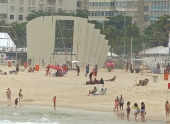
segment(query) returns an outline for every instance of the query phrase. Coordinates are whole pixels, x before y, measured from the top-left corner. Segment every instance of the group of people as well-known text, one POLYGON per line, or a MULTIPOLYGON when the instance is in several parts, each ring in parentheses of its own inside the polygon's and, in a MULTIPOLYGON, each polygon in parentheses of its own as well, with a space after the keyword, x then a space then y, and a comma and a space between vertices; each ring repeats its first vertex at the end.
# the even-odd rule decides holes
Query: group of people
POLYGON ((89 92, 88 96, 92 94, 93 95, 104 95, 106 92, 107 88, 104 88, 104 84, 100 91, 98 91, 97 87, 94 87, 93 90, 89 90, 89 92))
MULTIPOLYGON (((19 92, 18 96, 15 100, 15 109, 17 107, 18 103, 22 98, 23 100, 22 89, 20 89, 19 92)), ((7 100, 10 101, 11 101, 11 91, 9 87, 6 91, 7 100)))
MULTIPOLYGON (((141 105, 141 110, 139 107, 137 103, 136 103, 132 106, 132 110, 133 108, 134 110, 133 114, 134 113, 135 120, 137 120, 137 116, 140 112, 141 116, 142 117, 140 118, 145 119, 145 117, 146 111, 144 102, 142 102, 141 105)), ((115 106, 114 111, 117 110, 117 112, 120 107, 120 110, 123 110, 124 100, 121 94, 120 99, 117 97, 115 100, 115 106)), ((126 111, 127 113, 127 119, 129 120, 130 113, 131 111, 130 103, 128 100, 127 105, 126 111)), ((169 104, 168 106, 168 111, 169 109, 169 104)), ((165 108, 167 105, 166 103, 165 108)))
MULTIPOLYGON (((59 69, 55 69, 58 70, 54 73, 53 74, 52 76, 55 77, 63 77, 68 71, 68 67, 65 65, 62 66, 58 65, 57 64, 58 68, 59 69)), ((50 69, 51 68, 47 66, 46 69, 47 67, 45 76, 47 76, 51 75, 50 69)))
POLYGON ((104 81, 102 77, 100 80, 97 80, 95 77, 93 81, 93 79, 90 79, 90 81, 88 81, 87 80, 86 85, 94 84, 92 85, 97 84, 104 84, 104 81))

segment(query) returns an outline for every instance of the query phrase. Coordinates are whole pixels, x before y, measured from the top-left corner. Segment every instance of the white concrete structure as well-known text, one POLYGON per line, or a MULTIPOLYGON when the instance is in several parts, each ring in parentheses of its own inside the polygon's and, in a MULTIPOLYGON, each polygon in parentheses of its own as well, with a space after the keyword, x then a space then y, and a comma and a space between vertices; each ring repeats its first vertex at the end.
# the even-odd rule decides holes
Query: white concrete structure
MULTIPOLYGON (((80 67, 85 67, 89 63, 91 67, 97 64, 100 67, 102 67, 107 56, 107 54, 110 48, 111 47, 107 45, 108 41, 106 39, 105 41, 105 36, 101 34, 100 33, 99 29, 95 29, 93 24, 88 23, 87 19, 79 18, 80 17, 59 16, 54 16, 53 19, 53 24, 52 21, 52 17, 48 16, 43 17, 39 17, 31 21, 27 24, 27 54, 28 58, 32 58, 33 61, 34 59, 34 64, 40 64, 40 59, 42 58, 44 59, 46 64, 53 63, 61 65, 62 64, 66 64, 67 61, 77 60, 80 67), (73 29, 73 40, 68 42, 73 42, 72 54, 70 51, 59 52, 61 53, 57 52, 59 54, 54 53, 54 49, 58 48, 57 43, 58 45, 59 41, 55 39, 58 39, 61 37, 58 33, 62 34, 62 39, 64 36, 61 32, 63 28, 65 33, 68 29, 64 29, 64 25, 58 25, 60 20, 63 24, 65 20, 66 21, 74 22, 73 29)), ((62 45, 68 43, 63 41, 62 41, 62 45)))
POLYGON ((77 0, 53 0, 55 2, 50 2, 51 0, 0 0, 0 17, 6 20, 7 20, 8 23, 17 22, 24 22, 26 21, 25 17, 33 10, 50 11, 51 11, 53 7, 54 12, 55 11, 62 11, 60 10, 73 11, 73 10, 75 11, 77 7, 77 0))

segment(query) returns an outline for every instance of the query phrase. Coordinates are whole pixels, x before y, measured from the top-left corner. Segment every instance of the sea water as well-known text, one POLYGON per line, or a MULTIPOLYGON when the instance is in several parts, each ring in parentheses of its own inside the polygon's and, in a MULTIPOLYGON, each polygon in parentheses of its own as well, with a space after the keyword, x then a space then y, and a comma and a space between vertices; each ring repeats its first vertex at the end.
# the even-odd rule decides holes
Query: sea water
POLYGON ((105 112, 89 111, 77 109, 57 108, 55 111, 54 109, 50 107, 40 106, 17 106, 19 107, 15 109, 13 106, 0 106, 0 124, 131 124, 136 123, 141 124, 139 123, 158 124, 167 124, 167 122, 163 121, 146 120, 145 122, 141 122, 140 118, 139 120, 138 118, 138 122, 136 122, 134 121, 134 117, 132 117, 130 121, 127 121, 126 117, 126 113, 120 112, 115 112, 117 113, 111 112, 105 112))

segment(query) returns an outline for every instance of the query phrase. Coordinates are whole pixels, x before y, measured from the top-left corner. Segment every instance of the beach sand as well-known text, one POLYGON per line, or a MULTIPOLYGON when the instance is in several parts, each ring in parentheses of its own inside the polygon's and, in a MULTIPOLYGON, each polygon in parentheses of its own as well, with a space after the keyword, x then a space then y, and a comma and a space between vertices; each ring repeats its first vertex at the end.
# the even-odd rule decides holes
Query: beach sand
MULTIPOLYGON (((50 77, 45 76, 45 69, 40 69, 40 71, 32 73, 27 73, 27 71, 23 72, 19 72, 17 75, 13 74, 4 75, 0 75, 0 88, 1 86, 0 95, 0 105, 9 104, 14 105, 14 100, 18 95, 19 89, 22 89, 24 97, 22 102, 19 104, 23 105, 45 105, 53 107, 52 99, 55 95, 57 98, 57 107, 72 108, 83 109, 87 110, 104 111, 113 112, 114 108, 114 101, 116 97, 122 95, 125 102, 124 107, 124 111, 126 108, 126 104, 129 100, 131 102, 131 106, 136 102, 140 107, 140 103, 143 102, 146 104, 147 117, 154 119, 170 120, 170 119, 165 117, 164 107, 166 100, 170 99, 168 92, 168 81, 164 81, 163 74, 159 74, 143 73, 143 75, 134 73, 126 72, 122 70, 115 69, 114 72, 108 72, 107 69, 99 69, 97 79, 104 78, 104 80, 112 78, 113 76, 117 76, 116 81, 112 82, 105 82, 105 86, 107 89, 106 95, 88 96, 88 92, 93 89, 94 85, 83 85, 90 79, 84 76, 85 72, 82 68, 79 75, 81 76, 77 76, 76 71, 69 71, 66 76, 62 77, 50 77), (147 86, 141 87, 143 86, 134 86, 140 79, 144 79, 147 78, 150 80, 147 86), (5 93, 7 88, 10 88, 12 93, 12 102, 6 102, 6 95, 5 93), (158 83, 153 83, 153 76, 158 76, 158 83)), ((16 68, 14 67, 0 66, 0 69, 3 71, 9 72, 9 70, 13 70, 16 68)), ((102 85, 95 85, 99 91, 102 87, 102 85)))

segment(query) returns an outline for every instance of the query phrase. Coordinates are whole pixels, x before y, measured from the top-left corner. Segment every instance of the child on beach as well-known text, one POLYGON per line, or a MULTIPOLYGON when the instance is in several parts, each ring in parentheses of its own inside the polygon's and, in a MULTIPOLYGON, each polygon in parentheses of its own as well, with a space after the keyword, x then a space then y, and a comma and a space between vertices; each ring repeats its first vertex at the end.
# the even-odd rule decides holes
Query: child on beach
POLYGON ((56 110, 56 97, 55 95, 53 99, 54 105, 54 110, 56 110))
POLYGON ((115 100, 115 105, 114 112, 117 107, 117 112, 118 110, 119 101, 116 99, 115 100))
POLYGON ((18 102, 18 98, 16 98, 15 101, 15 109, 17 106, 18 102))

